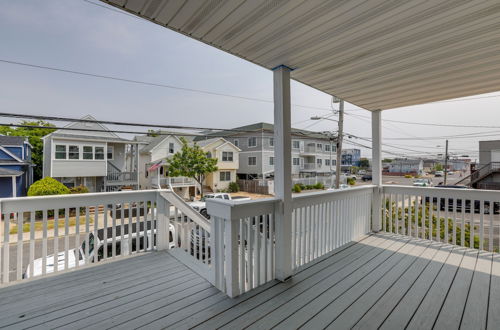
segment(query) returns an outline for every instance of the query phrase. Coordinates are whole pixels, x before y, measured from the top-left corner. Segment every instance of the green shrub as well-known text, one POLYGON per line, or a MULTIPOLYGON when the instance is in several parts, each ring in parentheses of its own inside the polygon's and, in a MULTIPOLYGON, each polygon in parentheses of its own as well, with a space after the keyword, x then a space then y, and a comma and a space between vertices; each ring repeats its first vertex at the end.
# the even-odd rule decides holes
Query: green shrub
POLYGON ((237 182, 230 182, 229 185, 228 189, 230 193, 235 193, 240 191, 240 188, 237 182))
POLYGON ((298 193, 300 193, 302 190, 300 185, 299 184, 295 184, 293 187, 293 192, 298 193))
POLYGON ((351 177, 348 177, 347 180, 347 184, 352 186, 356 184, 356 179, 351 177))
POLYGON ((408 179, 410 179, 414 177, 410 174, 405 174, 404 177, 408 179))
POLYGON ((320 182, 319 182, 314 185, 314 189, 324 189, 324 184, 320 182))
POLYGON ((70 188, 70 193, 72 194, 76 194, 89 193, 89 189, 86 186, 81 185, 74 187, 70 188))
POLYGON ((70 190, 64 185, 58 181, 50 177, 46 177, 33 183, 30 187, 28 191, 28 196, 36 196, 57 195, 70 194, 70 190))
POLYGON ((314 189, 314 185, 307 185, 306 184, 305 189, 310 190, 314 189))
POLYGON ((306 188, 306 186, 302 183, 298 183, 299 187, 300 185, 301 190, 305 190, 306 188))

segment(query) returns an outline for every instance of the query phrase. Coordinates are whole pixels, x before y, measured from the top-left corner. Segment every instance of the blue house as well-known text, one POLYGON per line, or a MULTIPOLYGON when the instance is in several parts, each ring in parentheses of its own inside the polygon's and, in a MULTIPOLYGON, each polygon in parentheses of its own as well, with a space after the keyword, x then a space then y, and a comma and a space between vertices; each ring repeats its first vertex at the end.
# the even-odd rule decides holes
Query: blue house
POLYGON ((0 135, 0 198, 7 197, 17 197, 26 196, 28 188, 32 184, 33 180, 32 148, 26 138, 15 136, 6 136, 0 135))

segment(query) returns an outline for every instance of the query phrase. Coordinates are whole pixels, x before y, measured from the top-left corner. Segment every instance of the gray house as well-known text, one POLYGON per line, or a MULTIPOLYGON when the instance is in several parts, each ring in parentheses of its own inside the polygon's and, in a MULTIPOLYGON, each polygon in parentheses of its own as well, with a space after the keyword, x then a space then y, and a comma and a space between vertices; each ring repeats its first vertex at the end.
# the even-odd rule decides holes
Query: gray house
POLYGON ((69 187, 84 185, 92 192, 120 190, 125 187, 138 189, 138 154, 139 142, 134 142, 120 137, 98 122, 91 115, 81 118, 89 122, 76 122, 43 137, 44 150, 43 155, 43 177, 51 176, 69 187))
POLYGON ((470 165, 471 175, 458 182, 460 183, 466 184, 474 188, 481 189, 500 190, 500 140, 493 140, 489 141, 479 141, 479 163, 470 165))
MULTIPOLYGON (((260 122, 255 124, 239 127, 226 131, 214 133, 213 135, 222 136, 241 150, 239 154, 239 168, 237 172, 239 178, 248 180, 255 179, 274 178, 274 139, 273 135, 274 127, 272 124, 260 122)), ((292 129, 292 178, 322 177, 330 175, 330 171, 335 169, 336 159, 336 152, 335 141, 324 134, 300 129, 292 129)), ((199 140, 204 138, 196 138, 199 140)))

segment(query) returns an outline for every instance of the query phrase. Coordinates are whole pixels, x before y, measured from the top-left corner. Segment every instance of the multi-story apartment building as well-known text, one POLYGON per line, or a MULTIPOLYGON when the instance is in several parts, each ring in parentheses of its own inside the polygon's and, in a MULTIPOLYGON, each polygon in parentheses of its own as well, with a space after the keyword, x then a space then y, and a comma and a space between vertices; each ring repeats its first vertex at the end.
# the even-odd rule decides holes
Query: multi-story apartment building
MULTIPOLYGON (((274 175, 274 136, 273 138, 274 125, 267 123, 257 123, 255 124, 235 128, 231 130, 217 133, 215 135, 222 135, 230 142, 240 149, 239 160, 239 167, 237 174, 240 179, 259 179, 272 178, 274 175)), ((322 176, 330 175, 331 171, 335 171, 336 157, 336 151, 335 142, 325 134, 304 130, 296 129, 292 129, 292 174, 294 178, 322 176)), ((197 138, 198 141, 203 138, 197 138)))

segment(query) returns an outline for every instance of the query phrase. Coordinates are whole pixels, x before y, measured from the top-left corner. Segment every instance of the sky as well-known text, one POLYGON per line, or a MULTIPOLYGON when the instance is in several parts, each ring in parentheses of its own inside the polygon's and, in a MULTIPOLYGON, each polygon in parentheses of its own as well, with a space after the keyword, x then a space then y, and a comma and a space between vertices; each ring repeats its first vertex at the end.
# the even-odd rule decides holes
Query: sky
MULTIPOLYGON (((131 122, 218 128, 230 128, 258 122, 273 122, 272 87, 272 73, 268 70, 172 31, 105 5, 95 0, 0 0, 0 112, 37 115, 62 116, 76 118, 89 114, 100 120, 114 120, 131 122), (264 100, 257 101, 185 91, 72 74, 5 63, 1 60, 19 62, 200 90, 264 100)), ((395 157, 391 152, 408 157, 429 156, 444 152, 445 137, 449 135, 450 155, 477 157, 479 140, 500 140, 500 93, 491 93, 462 99, 387 110, 383 112, 383 132, 385 157, 395 157), (413 123, 499 126, 498 128, 472 128, 417 125, 413 123), (395 123, 390 120, 410 122, 414 124, 395 123), (476 133, 488 135, 479 139, 476 133)), ((292 123, 294 127, 318 131, 336 131, 336 123, 328 120, 312 121, 311 116, 332 115, 331 96, 292 80, 292 123)), ((370 113, 346 102, 345 132, 361 138, 371 138, 370 113)), ((353 147, 350 142, 370 145, 369 141, 353 137, 346 139, 345 147, 353 147)), ((13 123, 14 119, 0 117, 0 123, 13 123)), ((362 156, 370 157, 370 150, 362 147, 362 156)))

